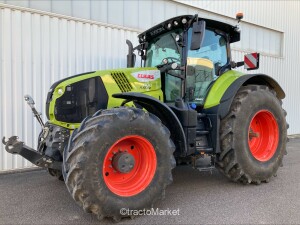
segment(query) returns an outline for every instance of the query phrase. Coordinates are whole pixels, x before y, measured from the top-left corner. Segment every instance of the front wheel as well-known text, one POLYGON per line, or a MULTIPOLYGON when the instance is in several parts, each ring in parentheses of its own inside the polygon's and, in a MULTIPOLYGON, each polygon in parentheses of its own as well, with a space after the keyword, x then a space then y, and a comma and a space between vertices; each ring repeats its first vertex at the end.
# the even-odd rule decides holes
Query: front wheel
POLYGON ((285 118, 286 114, 282 107, 281 101, 276 97, 276 93, 267 86, 257 85, 250 85, 241 88, 236 95, 232 104, 230 113, 221 121, 220 134, 221 148, 221 152, 218 156, 218 167, 220 171, 233 181, 239 181, 245 183, 254 183, 258 184, 263 181, 268 182, 272 176, 275 176, 278 169, 286 152, 287 130, 287 124, 285 118))
POLYGON ((63 166, 65 182, 70 193, 77 203, 83 207, 85 211, 95 213, 100 220, 104 217, 111 217, 117 221, 123 217, 129 216, 120 214, 120 209, 124 208, 133 210, 138 209, 150 208, 156 201, 164 196, 166 186, 172 182, 172 177, 171 170, 175 166, 175 162, 173 154, 175 147, 170 137, 170 132, 161 122, 157 117, 140 109, 121 107, 102 111, 87 119, 82 123, 80 128, 74 131, 71 137, 68 145, 64 153, 64 166, 63 166))

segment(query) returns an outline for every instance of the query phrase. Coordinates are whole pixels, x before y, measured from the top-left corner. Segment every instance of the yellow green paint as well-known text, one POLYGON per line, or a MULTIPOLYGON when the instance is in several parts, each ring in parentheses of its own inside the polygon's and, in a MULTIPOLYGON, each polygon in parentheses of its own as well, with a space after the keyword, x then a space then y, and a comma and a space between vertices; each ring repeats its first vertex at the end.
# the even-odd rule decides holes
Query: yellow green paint
POLYGON ((245 74, 242 73, 237 71, 230 70, 220 76, 214 83, 208 94, 208 95, 205 101, 204 108, 205 109, 207 109, 215 106, 221 103, 220 102, 220 101, 225 92, 232 83, 241 76, 245 74))

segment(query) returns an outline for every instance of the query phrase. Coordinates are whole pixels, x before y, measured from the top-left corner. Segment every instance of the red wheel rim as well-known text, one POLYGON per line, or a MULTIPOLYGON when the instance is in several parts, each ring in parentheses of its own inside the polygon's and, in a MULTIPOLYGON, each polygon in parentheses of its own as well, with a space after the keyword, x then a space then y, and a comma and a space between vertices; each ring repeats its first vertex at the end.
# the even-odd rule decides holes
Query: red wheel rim
POLYGON ((152 180, 155 174, 157 163, 156 154, 153 146, 148 140, 143 137, 136 135, 132 135, 130 136, 126 136, 117 141, 111 146, 106 155, 104 160, 103 169, 103 174, 104 180, 108 188, 115 194, 120 196, 127 197, 136 195, 145 190, 152 180), (125 153, 134 158, 134 164, 130 172, 124 173, 119 171, 113 164, 115 157, 121 153, 125 153))
POLYGON ((272 158, 275 153, 278 146, 279 138, 279 131, 278 124, 274 115, 270 111, 266 110, 259 110, 253 117, 250 124, 248 131, 248 142, 250 151, 255 159, 259 161, 263 162, 267 161, 272 158))

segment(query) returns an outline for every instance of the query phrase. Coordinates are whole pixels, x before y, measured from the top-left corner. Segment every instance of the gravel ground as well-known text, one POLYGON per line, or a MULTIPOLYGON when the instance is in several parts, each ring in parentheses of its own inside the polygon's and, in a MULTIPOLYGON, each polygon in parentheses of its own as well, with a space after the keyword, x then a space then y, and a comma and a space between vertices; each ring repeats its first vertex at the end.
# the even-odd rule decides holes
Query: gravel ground
MULTIPOLYGON (((165 200, 157 204, 154 208, 178 210, 180 215, 174 216, 140 216, 133 219, 123 219, 119 224, 244 224, 300 224, 300 139, 291 139, 288 145, 288 154, 284 160, 284 167, 279 169, 278 176, 272 179, 270 183, 258 185, 243 185, 230 182, 215 170, 212 174, 205 172, 199 172, 187 166, 178 167, 174 171, 174 183, 168 187, 165 200)), ((108 224, 113 224, 112 220, 106 219, 100 222, 93 216, 84 212, 72 199, 63 183, 50 176, 42 169, 28 172, 7 174, 0 174, 0 224, 108 224)))

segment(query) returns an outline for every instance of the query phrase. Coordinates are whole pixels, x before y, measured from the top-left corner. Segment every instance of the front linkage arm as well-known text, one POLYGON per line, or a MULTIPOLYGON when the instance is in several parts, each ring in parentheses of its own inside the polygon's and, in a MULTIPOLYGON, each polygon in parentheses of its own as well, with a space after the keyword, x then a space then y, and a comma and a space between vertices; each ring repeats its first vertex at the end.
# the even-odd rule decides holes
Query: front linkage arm
POLYGON ((25 95, 24 98, 27 103, 30 107, 34 115, 44 130, 44 128, 45 126, 42 120, 40 114, 41 116, 41 114, 37 112, 36 108, 34 107, 35 103, 32 97, 28 95, 25 95))
POLYGON ((62 164, 60 163, 62 162, 55 161, 49 157, 45 155, 44 155, 37 151, 25 145, 23 142, 19 141, 17 136, 12 136, 6 141, 6 137, 3 137, 2 142, 5 146, 6 151, 9 153, 14 154, 18 154, 37 166, 42 167, 56 169, 61 169, 62 164))

